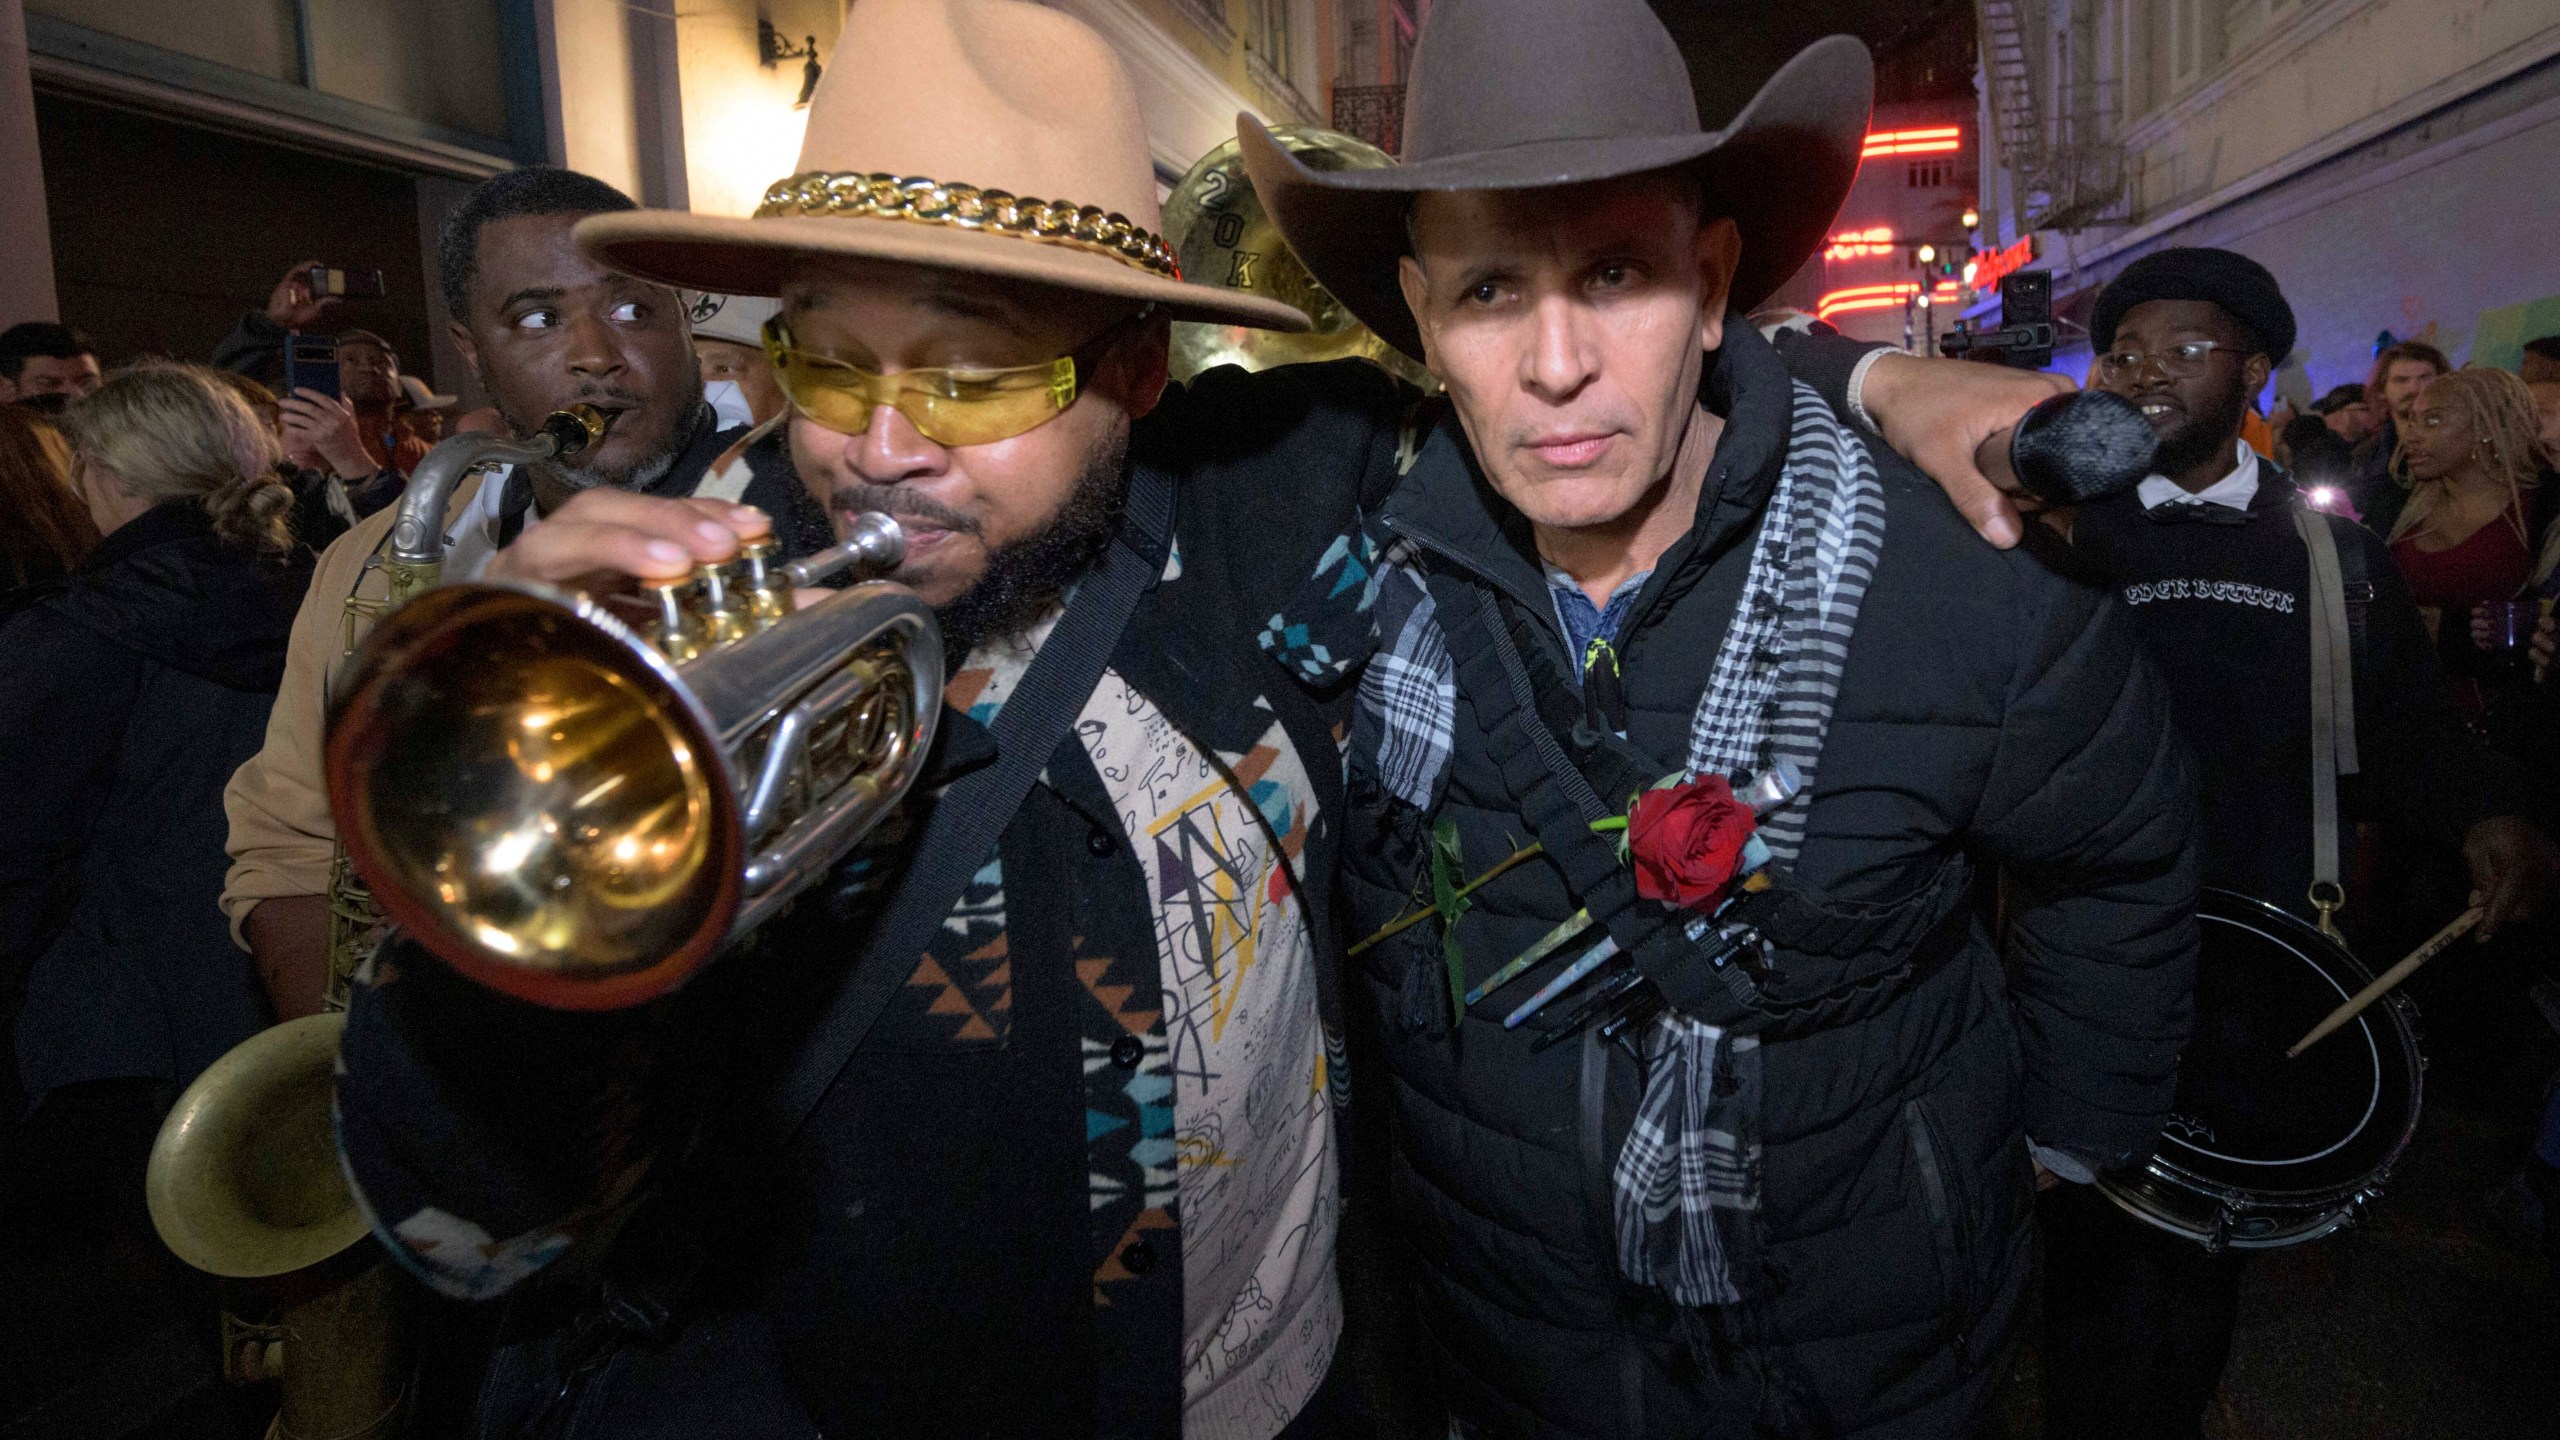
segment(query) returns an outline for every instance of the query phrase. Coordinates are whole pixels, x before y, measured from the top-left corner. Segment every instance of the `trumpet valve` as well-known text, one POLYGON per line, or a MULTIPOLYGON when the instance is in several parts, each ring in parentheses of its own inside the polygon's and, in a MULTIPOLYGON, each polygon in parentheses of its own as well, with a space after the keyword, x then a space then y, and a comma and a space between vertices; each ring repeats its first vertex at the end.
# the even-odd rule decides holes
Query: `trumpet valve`
POLYGON ((708 648, 706 627, 693 608, 691 593, 695 587, 695 576, 689 573, 684 576, 645 580, 643 586, 656 610, 656 624, 650 640, 669 660, 680 664, 695 658, 708 648))
POLYGON ((749 596, 746 592, 748 580, 746 567, 742 559, 722 565, 704 566, 701 571, 700 618, 708 642, 713 645, 726 644, 745 637, 756 629, 749 596))
POLYGON ((746 607, 756 629, 767 628, 791 613, 793 606, 789 586, 777 575, 771 563, 776 547, 770 536, 745 542, 742 547, 740 561, 745 573, 744 583, 746 607))

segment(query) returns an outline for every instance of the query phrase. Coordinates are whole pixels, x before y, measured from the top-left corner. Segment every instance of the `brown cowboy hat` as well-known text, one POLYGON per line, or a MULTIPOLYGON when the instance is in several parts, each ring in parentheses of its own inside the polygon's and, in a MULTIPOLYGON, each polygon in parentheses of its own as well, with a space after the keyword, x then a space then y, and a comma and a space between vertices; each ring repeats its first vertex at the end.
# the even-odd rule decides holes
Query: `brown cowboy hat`
POLYGON ((797 175, 775 182, 752 218, 651 210, 596 215, 577 224, 575 241, 586 255, 618 271, 688 289, 773 297, 796 256, 841 255, 976 273, 1159 304, 1171 318, 1303 331, 1306 316, 1274 299, 1183 281, 1163 239, 1147 134, 1130 80, 1106 42, 1080 22, 1048 8, 1006 0, 865 0, 853 7, 812 102, 797 175))
POLYGON ((1258 195, 1308 270, 1353 313, 1406 355, 1421 356, 1420 337, 1397 283, 1397 263, 1409 250, 1406 225, 1410 202, 1420 192, 1546 188, 1690 166, 1704 187, 1707 212, 1735 220, 1742 249, 1729 303, 1745 312, 1772 293, 1821 247, 1856 175, 1872 99, 1873 71, 1865 46, 1846 35, 1821 39, 1794 56, 1723 129, 1702 131, 1690 76, 1676 44, 1645 0, 1437 0, 1417 42, 1408 89, 1402 164, 1386 169, 1320 171, 1301 164, 1249 115, 1237 117, 1244 164, 1258 195))

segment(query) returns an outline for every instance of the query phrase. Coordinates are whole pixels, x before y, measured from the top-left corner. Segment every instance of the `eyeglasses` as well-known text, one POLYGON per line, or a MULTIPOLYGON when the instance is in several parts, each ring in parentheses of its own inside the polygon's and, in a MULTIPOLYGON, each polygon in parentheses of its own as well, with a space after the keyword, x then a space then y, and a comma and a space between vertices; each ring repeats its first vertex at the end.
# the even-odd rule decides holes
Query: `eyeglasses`
POLYGON ((777 315, 763 326, 763 346, 780 388, 797 409, 819 425, 843 434, 865 434, 882 404, 896 409, 928 440, 947 447, 987 444, 1025 434, 1064 413, 1075 401, 1096 363, 1118 340, 1152 313, 1153 305, 1108 328, 1069 355, 1029 365, 995 369, 920 368, 885 374, 799 349, 784 319, 777 315))
POLYGON ((2137 380, 2148 367, 2156 364, 2165 376, 2175 379, 2194 378, 2206 370, 2215 351, 2231 349, 2217 341, 2194 340, 2176 343, 2159 352, 2150 353, 2128 350, 2111 352, 2099 358, 2098 379, 2109 385, 2129 384, 2137 380))

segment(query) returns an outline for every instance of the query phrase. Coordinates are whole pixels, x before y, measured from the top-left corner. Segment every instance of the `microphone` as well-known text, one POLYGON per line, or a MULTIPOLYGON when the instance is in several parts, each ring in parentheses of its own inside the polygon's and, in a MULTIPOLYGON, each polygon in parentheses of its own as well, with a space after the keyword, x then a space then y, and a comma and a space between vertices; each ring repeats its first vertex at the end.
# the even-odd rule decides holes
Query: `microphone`
POLYGON ((1977 466, 2002 489, 2022 489, 2048 507, 2071 507, 2130 490, 2154 471, 2159 440, 2134 404, 2110 392, 2083 390, 2055 396, 2037 404, 2011 428, 1988 437, 1977 451, 1977 466))

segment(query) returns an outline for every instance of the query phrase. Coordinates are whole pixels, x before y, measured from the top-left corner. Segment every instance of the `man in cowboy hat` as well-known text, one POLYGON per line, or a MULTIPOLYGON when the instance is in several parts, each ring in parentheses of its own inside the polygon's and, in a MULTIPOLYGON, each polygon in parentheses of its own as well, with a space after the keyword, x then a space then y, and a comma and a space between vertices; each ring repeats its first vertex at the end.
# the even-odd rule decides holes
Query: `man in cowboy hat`
MULTIPOLYGON (((603 1434, 684 1433, 711 1409, 811 1415, 831 1433, 1270 1436, 1340 1429, 1343 1302, 1334 1277, 1341 1016, 1329 954, 1342 698, 1270 667, 1258 631, 1356 517, 1391 485, 1405 394, 1357 362, 1165 386, 1169 319, 1297 328, 1298 314, 1261 296, 1183 283, 1160 242, 1144 128, 1127 80, 1100 39, 1054 10, 982 0, 873 0, 852 10, 842 45, 908 85, 821 82, 801 163, 751 220, 669 214, 597 216, 578 231, 585 253, 628 274, 783 301, 765 338, 790 418, 763 440, 840 519, 884 509, 910 538, 899 577, 939 609, 954 678, 913 823, 858 851, 747 955, 712 968, 659 1013, 572 1016, 473 991, 432 957, 403 944, 358 989, 343 1054, 342 1141, 350 1168, 394 1253, 447 1294, 526 1296, 487 1405, 511 1418, 560 1393, 603 1434)), ((565 582, 675 574, 762 528, 727 508, 596 491, 573 500, 502 553, 488 573, 565 582)))
POLYGON ((1642 0, 1440 0, 1418 40, 1401 166, 1320 173, 1242 120, 1243 159, 1263 202, 1318 281, 1447 388, 1399 488, 1270 626, 1282 657, 1329 670, 1373 647, 1353 723, 1341 893, 1360 991, 1384 1022, 1395 1212, 1418 1273, 1423 1344, 1462 1434, 1971 1436, 1997 1377, 2027 1271, 2031 1151, 2075 1176, 2149 1155, 2189 1021, 2195 946, 2191 783, 2160 686, 2107 598, 2023 554, 1978 545, 1942 494, 1830 415, 1740 318, 1815 252, 1857 167, 1871 84, 1864 50, 1837 38, 1802 51, 1723 129, 1702 131, 1682 58, 1642 0), (2010 974, 1967 898, 1975 863, 2009 868, 2010 974))

